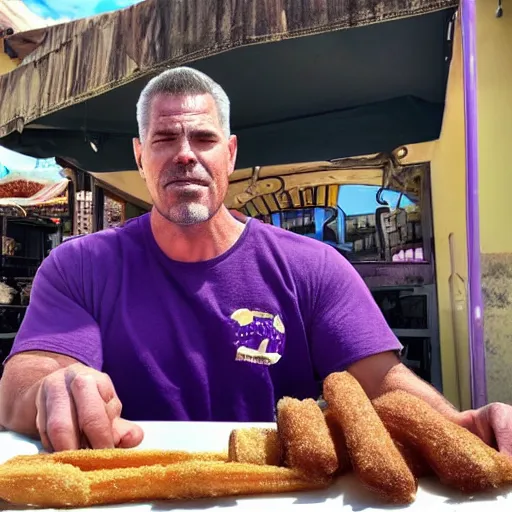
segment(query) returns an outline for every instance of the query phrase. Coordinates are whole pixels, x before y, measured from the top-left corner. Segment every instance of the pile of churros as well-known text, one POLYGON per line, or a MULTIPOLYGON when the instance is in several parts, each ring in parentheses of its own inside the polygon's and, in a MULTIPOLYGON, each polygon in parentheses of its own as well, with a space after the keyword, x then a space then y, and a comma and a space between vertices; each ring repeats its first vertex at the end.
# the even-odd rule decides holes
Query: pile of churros
POLYGON ((364 486, 390 504, 409 504, 415 500, 419 477, 436 474, 442 483, 469 494, 512 484, 512 460, 490 447, 467 430, 451 422, 420 399, 402 391, 391 392, 371 402, 356 380, 347 372, 331 374, 324 382, 324 396, 328 407, 323 411, 314 399, 299 400, 287 397, 277 403, 277 429, 242 428, 231 431, 226 453, 203 453, 150 450, 82 450, 14 457, 0 467, 0 499, 17 505, 62 508, 145 501, 189 499, 308 491, 328 487, 337 476, 353 471, 364 486))

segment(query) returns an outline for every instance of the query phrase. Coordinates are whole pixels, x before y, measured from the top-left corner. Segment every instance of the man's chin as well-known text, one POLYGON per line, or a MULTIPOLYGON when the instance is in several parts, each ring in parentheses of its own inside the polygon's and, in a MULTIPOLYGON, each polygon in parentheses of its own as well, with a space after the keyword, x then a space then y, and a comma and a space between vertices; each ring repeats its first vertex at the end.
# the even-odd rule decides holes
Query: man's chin
POLYGON ((207 206, 199 204, 190 203, 188 204, 170 208, 166 217, 169 221, 177 225, 184 226, 192 226, 209 221, 213 215, 210 211, 207 206))

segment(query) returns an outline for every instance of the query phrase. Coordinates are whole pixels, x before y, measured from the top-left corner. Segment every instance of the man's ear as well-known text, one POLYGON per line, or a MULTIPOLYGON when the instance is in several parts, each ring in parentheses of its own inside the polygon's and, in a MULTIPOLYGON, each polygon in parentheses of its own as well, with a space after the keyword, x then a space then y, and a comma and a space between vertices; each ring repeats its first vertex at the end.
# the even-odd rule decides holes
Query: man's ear
POLYGON ((237 149, 238 143, 237 138, 235 135, 231 135, 228 141, 228 145, 230 156, 230 160, 228 172, 228 175, 231 175, 234 171, 236 163, 237 153, 237 149))
POLYGON ((143 180, 145 177, 144 171, 142 167, 142 145, 139 138, 133 138, 133 147, 134 155, 137 166, 139 173, 143 180))

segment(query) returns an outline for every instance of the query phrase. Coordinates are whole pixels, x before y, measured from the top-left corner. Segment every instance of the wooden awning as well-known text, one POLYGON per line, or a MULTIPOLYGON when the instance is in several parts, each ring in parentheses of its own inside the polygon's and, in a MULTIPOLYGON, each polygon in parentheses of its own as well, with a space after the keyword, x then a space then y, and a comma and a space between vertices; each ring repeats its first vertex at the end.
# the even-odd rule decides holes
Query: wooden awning
POLYGON ((244 46, 277 41, 361 26, 428 13, 456 6, 459 0, 302 0, 265 2, 258 0, 242 0, 235 3, 229 0, 195 1, 147 0, 126 9, 29 32, 14 34, 5 41, 9 49, 23 59, 22 65, 0 78, 0 97, 2 101, 0 112, 0 139, 15 131, 22 132, 25 126, 42 117, 124 85, 162 68, 191 62, 244 46))

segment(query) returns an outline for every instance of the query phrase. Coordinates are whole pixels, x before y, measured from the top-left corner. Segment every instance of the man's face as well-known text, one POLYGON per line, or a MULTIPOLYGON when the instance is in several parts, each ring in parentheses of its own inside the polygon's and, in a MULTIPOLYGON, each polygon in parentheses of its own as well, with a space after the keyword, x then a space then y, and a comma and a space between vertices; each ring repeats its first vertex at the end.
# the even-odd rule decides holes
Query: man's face
POLYGON ((134 139, 134 152, 141 174, 146 181, 154 206, 161 215, 173 223, 181 225, 191 225, 207 221, 219 210, 226 196, 229 176, 234 170, 237 148, 237 139, 233 136, 227 138, 221 127, 217 110, 213 97, 209 95, 176 96, 161 94, 153 97, 146 134, 142 144, 138 139, 134 139))

